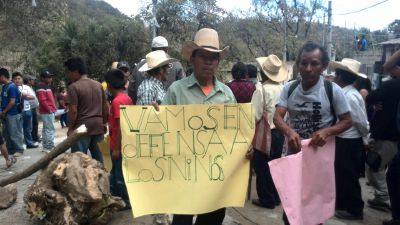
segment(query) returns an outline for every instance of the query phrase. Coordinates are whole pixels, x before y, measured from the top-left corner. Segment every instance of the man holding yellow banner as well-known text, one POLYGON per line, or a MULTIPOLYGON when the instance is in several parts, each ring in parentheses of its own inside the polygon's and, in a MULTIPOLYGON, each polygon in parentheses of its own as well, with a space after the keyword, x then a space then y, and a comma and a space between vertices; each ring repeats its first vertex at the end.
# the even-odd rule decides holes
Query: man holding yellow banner
POLYGON ((255 123, 251 104, 237 104, 231 90, 214 76, 220 61, 227 55, 228 47, 220 50, 218 34, 214 29, 205 28, 198 31, 193 41, 184 43, 182 49, 183 57, 192 64, 194 71, 192 75, 175 82, 170 86, 160 107, 139 106, 121 107, 121 125, 123 137, 122 153, 124 157, 123 168, 124 176, 135 217, 149 214, 174 213, 172 225, 191 225, 193 220, 193 214, 198 214, 195 225, 221 225, 225 216, 225 207, 243 207, 245 200, 249 170, 249 161, 245 159, 245 155, 251 144, 254 133, 255 123))
MULTIPOLYGON (((217 104, 236 103, 235 98, 229 87, 218 81, 214 75, 217 70, 219 63, 228 53, 229 47, 220 50, 218 33, 214 29, 204 28, 197 32, 195 36, 194 41, 190 41, 183 44, 182 49, 183 58, 189 61, 193 67, 193 74, 185 79, 176 82, 171 85, 162 103, 162 104, 167 105, 194 104, 217 104)), ((222 224, 225 214, 225 207, 215 211, 197 216, 196 224, 213 224, 217 225, 222 224)), ((172 225, 191 225, 193 216, 189 215, 174 215, 172 225)))

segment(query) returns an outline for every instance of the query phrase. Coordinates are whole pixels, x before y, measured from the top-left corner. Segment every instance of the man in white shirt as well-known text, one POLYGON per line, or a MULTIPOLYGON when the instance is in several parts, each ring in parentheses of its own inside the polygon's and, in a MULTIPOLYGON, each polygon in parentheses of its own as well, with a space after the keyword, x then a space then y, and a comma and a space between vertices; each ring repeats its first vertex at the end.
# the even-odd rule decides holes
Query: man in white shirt
POLYGON ((361 193, 361 187, 359 181, 359 177, 362 167, 362 152, 364 148, 362 139, 368 135, 369 125, 364 101, 361 95, 353 85, 357 78, 361 77, 366 79, 366 75, 358 73, 361 63, 352 59, 345 58, 340 62, 331 62, 330 67, 335 70, 336 75, 334 80, 342 89, 350 108, 350 112, 352 119, 352 126, 347 130, 336 136, 335 166, 336 186, 336 211, 335 216, 341 219, 356 220, 363 220, 363 208, 364 204, 361 193))
POLYGON ((34 142, 32 136, 32 113, 30 104, 29 100, 31 100, 35 99, 35 94, 31 87, 23 84, 23 78, 21 73, 20 72, 16 72, 12 74, 12 79, 15 84, 18 88, 21 93, 23 101, 22 119, 22 123, 24 138, 26 146, 26 148, 36 148, 38 147, 38 143, 34 142))

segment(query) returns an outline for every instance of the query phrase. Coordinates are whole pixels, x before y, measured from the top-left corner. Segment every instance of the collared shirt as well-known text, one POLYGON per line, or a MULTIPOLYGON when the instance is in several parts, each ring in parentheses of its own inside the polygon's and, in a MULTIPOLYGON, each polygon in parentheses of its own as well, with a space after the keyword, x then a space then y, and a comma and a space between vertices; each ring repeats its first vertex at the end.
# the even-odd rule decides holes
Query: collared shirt
POLYGON ((137 105, 150 105, 154 102, 156 102, 160 103, 164 97, 165 93, 165 91, 163 83, 159 80, 152 76, 149 76, 141 83, 138 89, 137 96, 137 105))
POLYGON ((255 91, 255 86, 251 81, 247 81, 247 80, 242 79, 240 80, 234 80, 226 84, 232 91, 238 103, 247 103, 251 101, 253 92, 255 91))
POLYGON ((350 112, 352 119, 352 127, 337 136, 343 138, 352 138, 367 137, 369 129, 369 125, 364 101, 361 95, 353 85, 348 85, 342 89, 347 101, 350 108, 350 112))
POLYGON ((204 94, 194 74, 175 82, 170 86, 162 102, 163 105, 170 105, 193 104, 223 104, 236 103, 235 97, 230 89, 224 84, 220 82, 214 77, 214 87, 210 94, 207 96, 204 94))
POLYGON ((276 105, 284 85, 266 80, 262 85, 259 81, 256 85, 256 89, 253 94, 251 102, 252 102, 255 114, 255 119, 257 123, 261 119, 263 112, 267 112, 268 118, 267 118, 271 129, 276 128, 273 122, 273 118, 275 111, 275 105, 276 105))

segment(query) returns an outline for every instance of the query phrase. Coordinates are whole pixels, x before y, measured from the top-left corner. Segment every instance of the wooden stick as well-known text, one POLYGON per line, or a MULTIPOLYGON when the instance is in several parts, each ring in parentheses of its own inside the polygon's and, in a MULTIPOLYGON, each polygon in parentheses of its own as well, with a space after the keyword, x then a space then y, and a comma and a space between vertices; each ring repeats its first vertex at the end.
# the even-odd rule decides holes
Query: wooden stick
POLYGON ((84 124, 80 126, 75 131, 63 141, 61 143, 54 147, 54 149, 40 159, 35 163, 30 166, 23 171, 5 179, 1 180, 0 181, 0 187, 3 187, 9 184, 14 183, 27 177, 28 177, 37 171, 44 168, 55 158, 66 151, 73 145, 83 136, 87 133, 87 130, 84 124))

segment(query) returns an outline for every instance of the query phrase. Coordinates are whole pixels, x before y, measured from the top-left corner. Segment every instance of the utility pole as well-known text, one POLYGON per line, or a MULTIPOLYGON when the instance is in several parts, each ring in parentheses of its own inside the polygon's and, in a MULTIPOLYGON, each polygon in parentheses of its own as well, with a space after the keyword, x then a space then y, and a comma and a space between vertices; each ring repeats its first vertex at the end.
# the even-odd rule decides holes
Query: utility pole
POLYGON ((283 16, 284 20, 283 19, 284 35, 284 41, 283 52, 283 56, 282 58, 284 63, 286 63, 287 59, 286 57, 287 55, 287 27, 286 10, 286 0, 283 0, 282 3, 283 4, 282 7, 283 16))
POLYGON ((325 29, 326 31, 325 18, 326 14, 324 13, 326 13, 324 9, 323 20, 323 27, 322 42, 322 46, 325 47, 326 47, 325 44, 325 35, 326 37, 325 31, 326 33, 325 29))
POLYGON ((158 26, 159 26, 157 21, 156 12, 157 0, 152 0, 153 6, 152 11, 153 17, 152 32, 152 37, 155 38, 157 34, 156 35, 156 30, 158 26))
POLYGON ((332 58, 332 1, 330 0, 328 3, 328 40, 328 44, 327 48, 329 57, 332 58))

